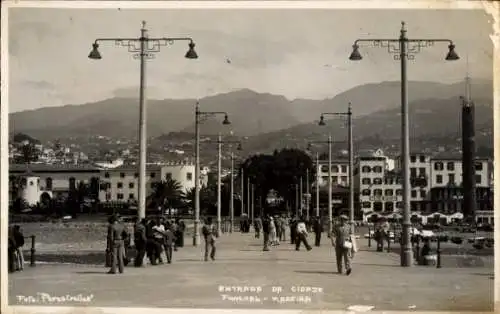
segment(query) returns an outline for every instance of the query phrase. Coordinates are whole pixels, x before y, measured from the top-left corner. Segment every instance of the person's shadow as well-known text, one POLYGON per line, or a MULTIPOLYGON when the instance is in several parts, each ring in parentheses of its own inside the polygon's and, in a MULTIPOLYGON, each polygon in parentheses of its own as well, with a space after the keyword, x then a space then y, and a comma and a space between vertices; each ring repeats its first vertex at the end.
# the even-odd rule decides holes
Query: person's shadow
POLYGON ((323 274, 334 275, 342 275, 335 271, 330 271, 312 270, 296 270, 295 273, 310 274, 320 274, 325 275, 323 274))

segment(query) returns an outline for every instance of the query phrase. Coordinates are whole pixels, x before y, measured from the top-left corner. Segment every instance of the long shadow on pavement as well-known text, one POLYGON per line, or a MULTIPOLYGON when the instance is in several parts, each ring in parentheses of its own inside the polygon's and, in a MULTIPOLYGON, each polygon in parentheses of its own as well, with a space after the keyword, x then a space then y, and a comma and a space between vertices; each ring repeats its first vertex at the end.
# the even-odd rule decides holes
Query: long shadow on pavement
POLYGON ((319 274, 338 275, 342 275, 337 272, 333 271, 329 271, 313 270, 296 270, 295 273, 310 274, 319 274))

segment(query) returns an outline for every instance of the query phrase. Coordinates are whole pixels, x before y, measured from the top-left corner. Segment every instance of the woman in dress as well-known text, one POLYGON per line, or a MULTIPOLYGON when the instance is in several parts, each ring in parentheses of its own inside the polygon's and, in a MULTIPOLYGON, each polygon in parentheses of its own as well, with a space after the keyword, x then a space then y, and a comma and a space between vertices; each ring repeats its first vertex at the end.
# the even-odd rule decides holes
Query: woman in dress
POLYGON ((270 241, 273 246, 278 245, 277 238, 276 225, 272 216, 270 218, 270 223, 269 221, 270 229, 269 227, 270 233, 270 241))

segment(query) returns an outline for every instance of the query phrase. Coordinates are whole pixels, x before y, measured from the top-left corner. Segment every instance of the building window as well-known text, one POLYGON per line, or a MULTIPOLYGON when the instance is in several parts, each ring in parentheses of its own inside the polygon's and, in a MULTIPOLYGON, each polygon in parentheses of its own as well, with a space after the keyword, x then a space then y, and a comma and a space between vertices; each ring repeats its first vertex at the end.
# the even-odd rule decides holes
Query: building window
POLYGON ((384 203, 385 207, 384 211, 391 212, 395 211, 394 210, 394 203, 392 202, 386 202, 384 203))
POLYGON ((417 191, 416 190, 412 190, 411 192, 411 196, 412 198, 416 198, 417 196, 417 191))
POLYGON ((75 190, 76 188, 76 179, 74 177, 70 177, 69 180, 69 189, 71 190, 75 190))
POLYGON ((345 165, 341 165, 341 172, 346 173, 347 171, 347 166, 345 165))
POLYGON ((49 178, 46 178, 45 182, 45 186, 46 190, 52 190, 53 185, 53 181, 51 177, 47 177, 49 178))
POLYGON ((107 201, 111 200, 111 193, 106 193, 106 199, 107 201))
POLYGON ((186 180, 188 181, 192 181, 193 177, 192 179, 192 174, 193 173, 189 172, 187 173, 186 174, 186 180))
POLYGON ((419 176, 425 176, 426 170, 425 172, 425 168, 421 167, 420 169, 419 167, 419 176))
POLYGON ((328 166, 324 165, 322 166, 321 167, 321 172, 325 172, 324 173, 328 172, 328 166))
POLYGON ((109 178, 110 176, 109 172, 105 172, 104 176, 105 178, 109 178))
POLYGON ((150 184, 150 188, 153 189, 155 189, 156 185, 157 182, 151 182, 150 184))
POLYGON ((443 182, 443 176, 441 175, 436 175, 436 183, 438 184, 442 184, 443 182))
POLYGON ((120 174, 120 178, 124 178, 125 177, 125 173, 121 172, 120 174))
POLYGON ((155 172, 151 172, 150 176, 151 178, 155 178, 156 174, 155 172))
POLYGON ((362 184, 366 185, 370 185, 371 183, 371 182, 370 178, 363 178, 362 180, 362 184))
POLYGON ((328 178, 327 176, 322 176, 322 181, 325 182, 329 179, 328 178))
POLYGON ((129 184, 129 188, 132 188, 130 189, 134 188, 134 182, 130 182, 129 184))
POLYGON ((483 169, 483 163, 479 162, 477 163, 475 163, 475 170, 478 171, 482 171, 483 169))
POLYGON ((30 186, 33 186, 34 185, 34 181, 30 180, 29 183, 30 186))
POLYGON ((397 189, 396 191, 396 195, 399 196, 403 195, 403 190, 401 189, 397 189))
POLYGON ((448 184, 451 185, 455 185, 455 174, 451 173, 453 174, 448 174, 448 184))
POLYGON ((134 198, 134 193, 130 193, 129 195, 129 199, 133 200, 134 198))
POLYGON ((346 183, 347 183, 347 176, 342 176, 341 178, 341 182, 346 183))
POLYGON ((172 178, 172 173, 168 172, 170 173, 166 173, 166 178, 167 180, 171 180, 172 178))
POLYGON ((332 171, 333 173, 337 173, 338 171, 338 166, 334 165, 332 165, 332 171))
POLYGON ((124 197, 123 193, 117 193, 117 199, 119 200, 123 200, 124 198, 124 197))
POLYGON ((369 202, 363 202, 362 205, 363 208, 371 208, 371 203, 369 202))
POLYGON ((372 192, 374 192, 374 196, 382 196, 382 190, 380 189, 376 189, 372 192))
POLYGON ((373 207, 374 211, 378 212, 382 211, 383 207, 383 206, 382 202, 374 202, 373 207))
POLYGON ((410 161, 411 163, 415 163, 416 161, 416 156, 415 155, 411 155, 410 157, 410 161))
POLYGON ((426 192, 425 190, 420 190, 420 194, 422 198, 426 198, 427 193, 426 192))
POLYGON ((332 176, 332 182, 336 183, 337 181, 338 183, 338 176, 332 176))
POLYGON ((454 171, 455 167, 455 166, 454 162, 447 162, 447 170, 450 171, 454 171))
POLYGON ((439 171, 444 169, 444 166, 442 162, 435 162, 434 166, 434 170, 435 170, 439 171))
POLYGON ((421 155, 420 154, 419 159, 421 163, 425 163, 425 155, 421 155))
POLYGON ((382 171, 382 167, 380 166, 377 166, 373 167, 373 172, 377 173, 381 173, 382 171))
POLYGON ((362 172, 364 173, 368 173, 371 172, 371 168, 368 166, 363 166, 362 168, 362 172))
POLYGON ((412 178, 416 177, 416 168, 412 167, 410 169, 410 177, 412 178))
POLYGON ((374 178, 373 180, 373 184, 376 185, 381 185, 383 181, 381 178, 374 178))
POLYGON ((385 195, 386 196, 393 196, 394 192, 392 189, 387 189, 384 191, 385 195))
POLYGON ((475 175, 475 180, 476 184, 481 184, 482 180, 482 176, 480 175, 475 175))
POLYGON ((370 196, 371 194, 371 190, 369 189, 363 189, 362 191, 362 195, 365 196, 370 196))
POLYGON ((122 182, 118 182, 117 184, 117 188, 121 189, 122 187, 123 189, 123 183, 122 182))
POLYGON ((139 175, 136 171, 136 173, 134 173, 134 177, 137 178, 139 177, 139 175))
POLYGON ((402 209, 403 207, 403 202, 396 202, 396 208, 402 209))

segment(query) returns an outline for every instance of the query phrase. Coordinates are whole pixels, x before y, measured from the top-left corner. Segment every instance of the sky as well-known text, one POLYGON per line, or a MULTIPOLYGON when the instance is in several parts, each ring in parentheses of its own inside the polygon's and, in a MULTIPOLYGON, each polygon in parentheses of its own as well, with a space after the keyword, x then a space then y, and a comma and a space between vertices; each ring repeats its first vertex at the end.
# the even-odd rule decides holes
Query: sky
POLYGON ((400 65, 385 48, 363 45, 360 50, 364 58, 360 63, 347 60, 354 40, 360 38, 398 38, 402 20, 406 21, 409 38, 444 38, 453 40, 461 60, 454 62, 445 62, 444 58, 448 50, 446 44, 440 43, 422 49, 408 65, 408 79, 413 80, 452 83, 463 80, 468 66, 471 77, 491 79, 493 47, 489 36, 492 31, 492 18, 481 10, 380 10, 302 9, 296 10, 278 9, 164 9, 150 10, 128 9, 65 9, 11 8, 9 12, 9 111, 14 112, 51 106, 89 103, 113 97, 138 97, 139 73, 139 61, 124 47, 116 46, 113 41, 100 44, 101 60, 87 59, 94 39, 105 37, 137 38, 140 34, 141 22, 146 21, 150 37, 192 37, 195 42, 199 60, 189 60, 184 58, 188 42, 175 42, 170 46, 162 47, 152 60, 147 60, 147 96, 154 99, 179 98, 198 98, 248 87, 258 92, 282 95, 288 98, 324 99, 361 84, 385 81, 398 81, 400 77, 400 65))

